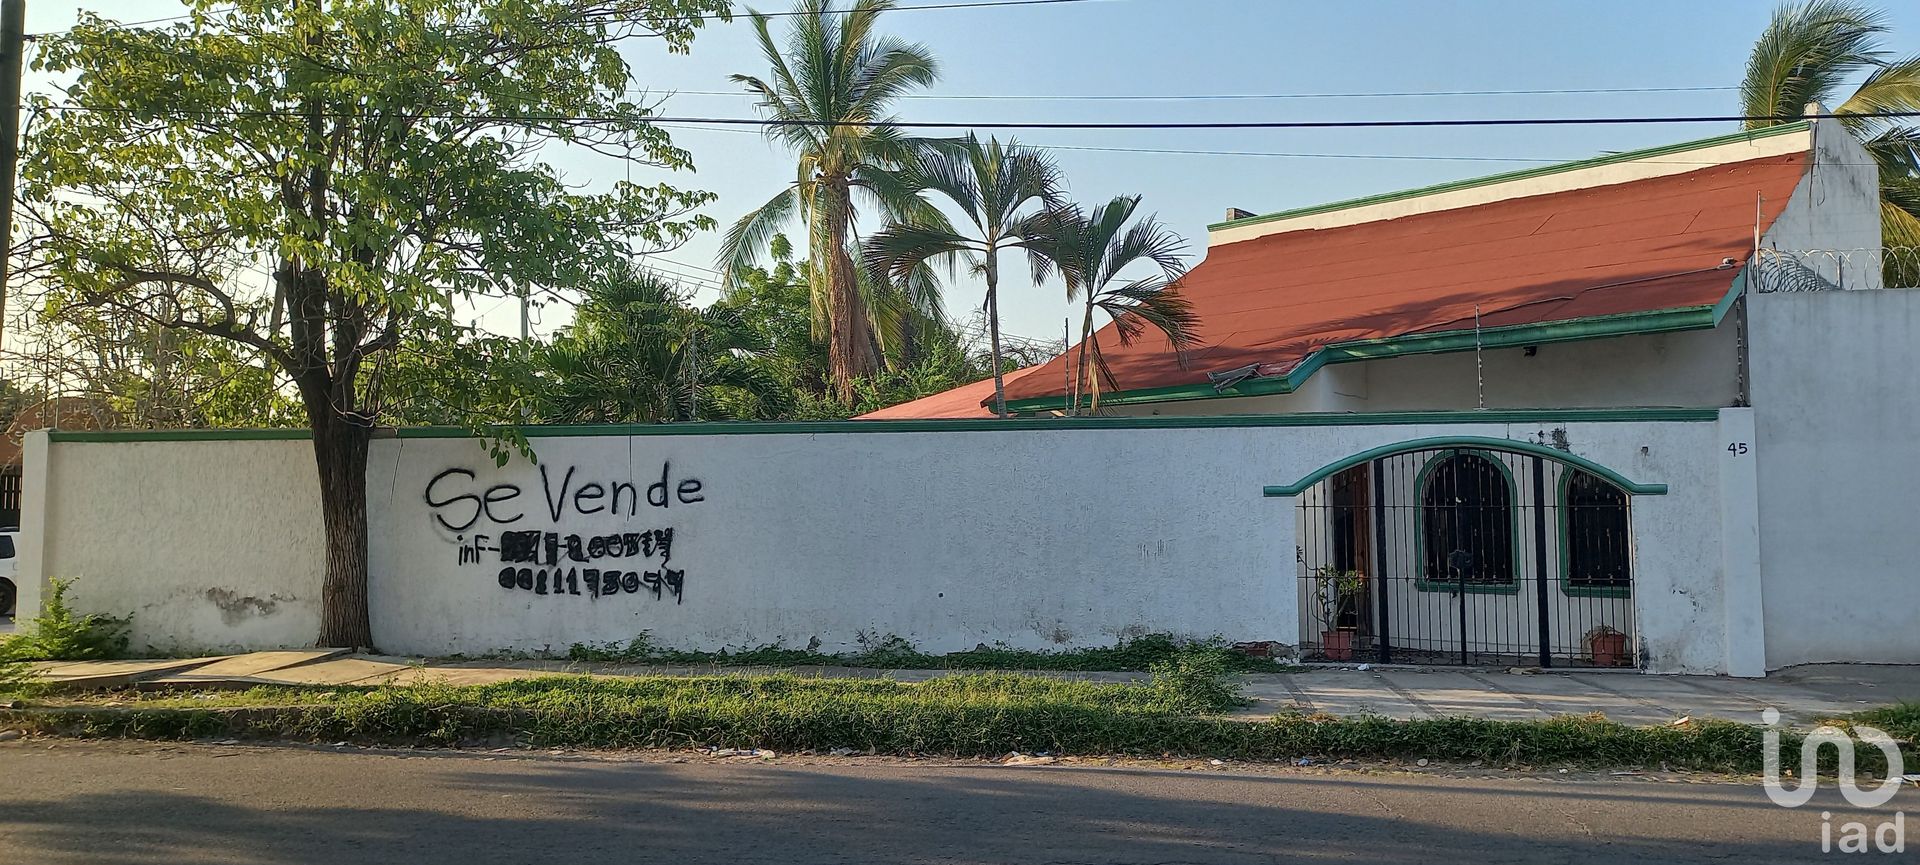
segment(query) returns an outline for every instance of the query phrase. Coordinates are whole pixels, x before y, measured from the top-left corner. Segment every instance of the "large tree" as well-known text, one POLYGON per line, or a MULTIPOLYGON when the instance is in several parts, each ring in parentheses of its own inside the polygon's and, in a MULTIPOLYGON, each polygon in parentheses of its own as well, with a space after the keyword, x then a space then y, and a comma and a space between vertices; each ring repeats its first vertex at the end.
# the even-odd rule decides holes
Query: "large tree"
MULTIPOLYGON (((1043 152, 990 138, 985 144, 969 134, 956 149, 925 152, 904 170, 903 177, 912 188, 930 190, 950 200, 973 226, 973 237, 940 226, 903 224, 891 225, 867 240, 865 258, 878 278, 903 282, 932 258, 963 254, 985 282, 984 310, 987 318, 996 415, 1006 417, 998 296, 1000 282, 999 253, 1007 249, 1025 249, 1033 260, 1042 254, 1040 248, 1028 242, 1036 227, 1048 222, 1046 209, 1059 205, 1060 170, 1043 152)), ((1045 269, 1035 260, 1035 273, 1045 269)))
MULTIPOLYGON (((1741 105, 1749 129, 1787 122, 1801 115, 1810 103, 1819 103, 1840 116, 1841 123, 1862 139, 1879 166, 1883 244, 1888 249, 1920 247, 1920 130, 1907 120, 1868 116, 1878 112, 1920 112, 1920 56, 1894 57, 1885 50, 1884 38, 1891 27, 1883 11, 1847 0, 1807 0, 1778 7, 1752 50, 1741 88, 1741 105), (1858 84, 1843 98, 1847 82, 1864 73, 1858 84)), ((1889 252, 1884 268, 1889 284, 1915 285, 1913 264, 1889 252)))
POLYGON ((771 68, 767 77, 736 75, 732 77, 759 98, 760 109, 770 121, 766 134, 791 148, 798 156, 796 180, 725 233, 719 260, 729 279, 756 261, 783 224, 799 216, 807 228, 815 328, 826 336, 832 387, 842 399, 851 399, 854 380, 878 369, 882 346, 872 327, 876 316, 896 327, 910 317, 899 314, 902 303, 938 315, 938 296, 925 274, 903 284, 864 286, 856 262, 855 212, 860 198, 894 222, 941 224, 945 221, 897 173, 933 144, 901 133, 890 113, 895 99, 936 79, 936 63, 927 49, 875 32, 878 16, 895 5, 893 0, 858 0, 849 8, 837 8, 833 0, 799 0, 784 51, 771 32, 771 18, 755 11, 751 15, 759 45, 771 68))
POLYGON ((690 213, 708 197, 659 185, 614 184, 604 192, 585 192, 541 159, 541 148, 556 143, 679 169, 690 161, 627 95, 636 83, 617 46, 631 37, 657 37, 669 48, 684 51, 703 18, 727 13, 724 0, 192 0, 192 18, 155 29, 122 28, 88 15, 71 31, 41 41, 35 67, 68 84, 61 99, 37 99, 22 174, 23 213, 36 230, 28 272, 62 304, 107 308, 161 326, 230 340, 268 359, 293 382, 312 432, 326 542, 321 645, 370 646, 365 475, 382 365, 414 337, 444 330, 463 298, 566 291, 592 283, 636 252, 672 247, 706 222, 690 213))

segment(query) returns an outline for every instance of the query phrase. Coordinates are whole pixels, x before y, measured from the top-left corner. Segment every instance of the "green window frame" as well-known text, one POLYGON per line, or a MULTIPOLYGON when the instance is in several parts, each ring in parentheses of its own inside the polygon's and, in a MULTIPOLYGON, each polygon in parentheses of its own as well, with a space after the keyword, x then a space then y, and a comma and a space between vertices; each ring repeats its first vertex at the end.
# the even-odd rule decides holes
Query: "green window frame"
POLYGON ((1561 471, 1557 486, 1559 582, 1562 593, 1571 597, 1631 598, 1633 560, 1631 545, 1631 497, 1617 485, 1593 473, 1569 466, 1561 471), (1624 585, 1576 585, 1573 560, 1574 536, 1573 518, 1576 508, 1573 501, 1573 484, 1577 474, 1591 479, 1591 483, 1617 497, 1620 511, 1622 545, 1620 566, 1624 569, 1624 585))
POLYGON ((1415 513, 1415 565, 1419 568, 1414 585, 1418 591, 1478 594, 1518 594, 1520 587, 1518 568, 1522 559, 1522 542, 1518 518, 1518 488, 1509 465, 1494 452, 1482 449, 1451 449, 1434 454, 1423 465, 1414 483, 1415 513), (1427 515, 1426 493, 1431 473, 1447 460, 1463 456, 1473 456, 1491 463, 1505 482, 1508 539, 1512 547, 1508 561, 1508 578, 1506 582, 1469 582, 1462 586, 1460 582, 1431 579, 1428 573, 1426 553, 1427 515))

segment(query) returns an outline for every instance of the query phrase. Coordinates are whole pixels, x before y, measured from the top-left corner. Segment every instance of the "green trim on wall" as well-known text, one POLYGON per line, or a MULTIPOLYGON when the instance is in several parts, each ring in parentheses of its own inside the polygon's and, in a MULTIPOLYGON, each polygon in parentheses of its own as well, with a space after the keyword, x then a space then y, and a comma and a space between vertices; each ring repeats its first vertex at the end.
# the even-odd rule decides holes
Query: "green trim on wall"
POLYGON ((1410 199, 1414 198, 1616 164, 1746 141, 1751 141, 1810 130, 1812 121, 1799 121, 1691 141, 1490 175, 1282 211, 1209 224, 1208 231, 1215 231, 1410 199))
POLYGON ((1515 452, 1545 457, 1561 464, 1590 472, 1635 495, 1665 495, 1669 487, 1662 483, 1635 483, 1609 468, 1586 458, 1542 444, 1480 436, 1438 436, 1399 442, 1380 446, 1338 460, 1312 472, 1292 484, 1263 486, 1263 495, 1269 497, 1295 497, 1318 482, 1338 472, 1359 464, 1403 453, 1449 448, 1462 448, 1515 452))
MULTIPOLYGON (((1542 323, 1445 331, 1333 343, 1318 348, 1284 375, 1255 377, 1223 390, 1204 382, 1114 392, 1101 398, 1101 405, 1122 405, 1287 394, 1296 391, 1310 376, 1324 365, 1416 355, 1560 343, 1613 337, 1709 329, 1717 326, 1744 287, 1744 268, 1736 268, 1729 282, 1729 289, 1716 304, 1601 316, 1542 323)), ((1070 405, 1065 395, 1008 400, 1007 408, 1014 412, 1062 410, 1070 405)))
MULTIPOLYGON (((517 428, 528 437, 767 435, 799 435, 931 432, 1002 432, 1051 430, 1171 429, 1407 425, 1459 423, 1497 424, 1643 422, 1713 422, 1719 417, 1716 408, 1628 408, 1620 409, 1548 409, 1268 415, 1011 418, 705 423, 621 425, 532 425, 517 428)), ((177 429, 169 430, 80 431, 48 430, 50 441, 83 443, 163 441, 306 440, 311 436, 306 429, 177 429)), ((475 438, 473 431, 456 427, 412 427, 375 430, 375 438, 475 438)))
MULTIPOLYGON (((1568 541, 1570 534, 1570 484, 1575 473, 1583 470, 1575 468, 1564 468, 1559 474, 1556 493, 1559 511, 1557 517, 1559 572, 1557 581, 1563 594, 1570 597, 1593 597, 1626 598, 1631 597, 1633 562, 1630 548, 1627 559, 1628 571, 1628 585, 1624 587, 1574 586, 1571 581, 1570 547, 1568 541)), ((1629 509, 1629 527, 1631 526, 1630 517, 1631 495, 1621 488, 1624 509, 1629 509)))
POLYGON ((1520 583, 1516 569, 1524 552, 1519 531, 1518 506, 1519 490, 1511 469, 1499 455, 1488 450, 1455 448, 1435 455, 1426 460, 1416 477, 1413 489, 1414 503, 1414 562, 1416 569, 1415 588, 1421 592, 1432 592, 1509 595, 1519 593, 1520 583), (1468 583, 1448 582, 1432 579, 1427 575, 1424 555, 1426 506, 1424 492, 1429 473, 1442 461, 1460 453, 1472 454, 1487 460, 1496 466, 1505 479, 1509 495, 1508 519, 1510 541, 1513 547, 1509 565, 1509 580, 1505 583, 1468 583))
POLYGON ((305 429, 152 429, 148 430, 77 431, 47 430, 51 442, 152 442, 262 440, 309 440, 312 432, 305 429))

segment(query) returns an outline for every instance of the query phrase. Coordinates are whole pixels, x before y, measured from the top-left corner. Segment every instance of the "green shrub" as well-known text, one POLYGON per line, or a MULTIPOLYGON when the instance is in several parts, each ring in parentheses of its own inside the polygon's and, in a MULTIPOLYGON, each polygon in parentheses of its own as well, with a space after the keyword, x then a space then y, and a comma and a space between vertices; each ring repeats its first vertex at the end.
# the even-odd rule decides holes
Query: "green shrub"
POLYGON ((1908 701, 1858 713, 1853 718, 1853 722, 1877 728, 1896 739, 1911 745, 1920 745, 1920 701, 1908 701))
POLYGON ((1151 664, 1149 688, 1161 705, 1169 711, 1188 713, 1207 713, 1224 711, 1245 704, 1239 684, 1234 680, 1226 663, 1218 654, 1206 652, 1186 652, 1151 664))
POLYGON ((21 632, 0 642, 0 661, 57 660, 101 660, 124 656, 128 648, 131 617, 114 617, 97 614, 78 615, 67 603, 67 594, 74 581, 55 578, 50 581, 50 591, 40 615, 31 620, 21 632))

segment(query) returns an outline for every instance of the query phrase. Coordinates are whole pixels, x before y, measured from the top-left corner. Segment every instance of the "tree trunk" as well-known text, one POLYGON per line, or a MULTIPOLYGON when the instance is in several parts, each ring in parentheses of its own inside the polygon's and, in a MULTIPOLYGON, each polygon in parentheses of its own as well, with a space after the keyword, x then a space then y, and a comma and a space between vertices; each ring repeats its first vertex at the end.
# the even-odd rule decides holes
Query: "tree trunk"
POLYGON ((828 241, 829 311, 831 332, 829 343, 829 367, 835 394, 843 401, 852 402, 854 379, 873 373, 874 367, 866 305, 860 291, 855 265, 847 251, 847 242, 850 229, 850 191, 844 183, 830 185, 827 190, 829 213, 828 241))
POLYGON ((371 650, 374 645, 371 633, 368 599, 368 529, 366 513, 366 476, 371 428, 340 415, 330 404, 308 407, 319 477, 326 550, 326 567, 322 590, 320 646, 371 650))
MULTIPOLYGON (((1094 336, 1093 325, 1093 306, 1091 302, 1086 305, 1083 322, 1083 330, 1072 396, 1072 408, 1068 414, 1077 414, 1080 408, 1082 392, 1091 384, 1089 373, 1090 361, 1089 354, 1094 336)), ((1095 393, 1093 400, 1097 405, 1097 388, 1091 388, 1095 393)))
POLYGON ((991 360, 994 384, 994 409, 997 416, 1003 419, 1008 417, 1006 406, 998 309, 997 304, 997 251, 989 247, 985 257, 986 296, 991 360))

